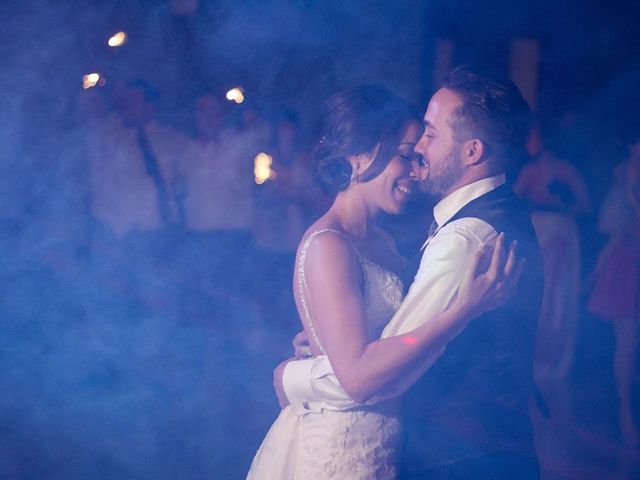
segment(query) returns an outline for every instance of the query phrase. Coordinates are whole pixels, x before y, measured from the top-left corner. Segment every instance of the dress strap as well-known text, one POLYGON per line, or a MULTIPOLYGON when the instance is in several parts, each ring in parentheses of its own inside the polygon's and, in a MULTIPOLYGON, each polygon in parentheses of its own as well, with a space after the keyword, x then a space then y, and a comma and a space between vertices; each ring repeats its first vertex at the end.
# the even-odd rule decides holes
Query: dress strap
POLYGON ((306 293, 308 290, 308 286, 305 274, 305 261, 307 252, 312 240, 318 235, 327 232, 332 232, 341 236, 351 243, 345 236, 343 233, 335 229, 327 228, 314 231, 306 238, 302 246, 299 257, 297 269, 298 277, 298 288, 300 297, 300 301, 305 319, 309 327, 309 329, 314 340, 323 354, 326 355, 326 352, 320 338, 316 327, 311 316, 306 299, 305 291, 306 293))

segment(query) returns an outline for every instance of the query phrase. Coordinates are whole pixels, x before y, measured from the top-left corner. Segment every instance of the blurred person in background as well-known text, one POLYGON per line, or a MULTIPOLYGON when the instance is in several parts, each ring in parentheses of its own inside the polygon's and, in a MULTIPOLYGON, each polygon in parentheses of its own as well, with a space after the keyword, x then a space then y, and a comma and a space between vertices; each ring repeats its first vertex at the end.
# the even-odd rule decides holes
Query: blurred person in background
POLYGON ((122 238, 129 234, 160 232, 165 228, 181 222, 174 183, 176 167, 180 164, 186 141, 185 136, 173 128, 158 121, 156 114, 158 92, 144 80, 134 80, 116 87, 113 98, 113 110, 89 131, 89 158, 91 165, 91 210, 95 219, 110 230, 117 237, 122 238))
POLYGON ((89 194, 90 211, 93 218, 92 229, 92 246, 95 252, 94 257, 105 264, 112 260, 122 268, 129 271, 129 276, 140 291, 145 291, 165 302, 175 294, 163 295, 151 284, 167 280, 177 239, 175 230, 183 221, 176 183, 177 169, 184 159, 186 136, 176 129, 157 121, 158 92, 145 80, 132 80, 117 84, 107 108, 93 108, 86 137, 90 179, 89 194))
POLYGON ((632 390, 637 357, 640 322, 640 126, 636 125, 626 139, 629 157, 626 161, 615 168, 614 182, 604 200, 599 213, 599 230, 609 238, 599 256, 594 274, 594 286, 587 306, 591 313, 611 322, 615 334, 614 373, 618 399, 619 426, 624 444, 635 449, 639 448, 640 436, 638 430, 638 420, 635 416, 632 405, 632 390))
POLYGON ((269 145, 272 135, 272 130, 271 125, 263 111, 255 105, 246 104, 246 102, 242 104, 240 112, 237 119, 237 127, 239 131, 253 139, 254 143, 261 146, 264 150, 269 145))
POLYGON ((193 104, 193 118, 195 135, 188 143, 178 174, 179 196, 184 213, 185 241, 181 248, 182 265, 186 274, 192 278, 194 284, 187 286, 194 294, 189 299, 203 298, 197 292, 206 292, 210 300, 216 298, 225 302, 239 303, 240 287, 248 278, 247 267, 251 244, 251 231, 253 219, 253 159, 261 147, 256 137, 229 124, 229 110, 223 96, 205 90, 197 95, 193 104))
POLYGON ((580 290, 581 266, 580 240, 576 216, 588 214, 592 208, 585 180, 578 170, 568 162, 558 157, 545 145, 539 123, 532 130, 526 146, 531 160, 521 171, 514 185, 514 192, 531 204, 533 221, 543 257, 545 282, 543 300, 538 326, 534 372, 537 380, 542 383, 566 378, 573 364, 578 323, 578 306, 580 290))

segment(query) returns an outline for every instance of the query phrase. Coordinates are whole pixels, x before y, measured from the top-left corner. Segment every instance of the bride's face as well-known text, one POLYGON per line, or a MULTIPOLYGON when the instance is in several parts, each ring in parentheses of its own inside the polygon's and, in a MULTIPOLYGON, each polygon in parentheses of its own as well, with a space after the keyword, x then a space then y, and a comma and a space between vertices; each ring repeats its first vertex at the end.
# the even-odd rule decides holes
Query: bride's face
POLYGON ((402 213, 420 177, 419 167, 414 148, 422 133, 422 126, 416 122, 411 122, 407 127, 404 135, 396 149, 395 153, 385 168, 377 177, 366 183, 368 191, 368 196, 375 205, 380 209, 389 214, 397 214, 402 213))

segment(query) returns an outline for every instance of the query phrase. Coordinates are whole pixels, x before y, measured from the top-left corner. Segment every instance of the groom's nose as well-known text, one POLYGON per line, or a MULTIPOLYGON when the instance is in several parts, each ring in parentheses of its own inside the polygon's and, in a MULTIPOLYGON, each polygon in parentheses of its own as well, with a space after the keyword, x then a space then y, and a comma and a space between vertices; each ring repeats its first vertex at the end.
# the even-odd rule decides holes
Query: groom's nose
POLYGON ((417 155, 417 158, 412 161, 411 162, 411 167, 410 178, 415 181, 420 181, 422 178, 421 172, 422 158, 421 156, 417 155))
POLYGON ((420 156, 425 157, 426 147, 425 135, 423 134, 418 141, 414 148, 415 153, 420 156))

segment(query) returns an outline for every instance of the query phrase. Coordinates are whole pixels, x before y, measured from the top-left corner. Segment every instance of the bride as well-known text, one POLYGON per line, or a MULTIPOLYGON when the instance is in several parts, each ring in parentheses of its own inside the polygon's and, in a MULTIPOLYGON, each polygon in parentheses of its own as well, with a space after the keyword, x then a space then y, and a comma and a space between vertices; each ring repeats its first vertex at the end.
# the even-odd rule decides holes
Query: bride
POLYGON ((331 208, 306 231, 297 252, 294 291, 297 306, 313 355, 327 355, 343 389, 361 406, 347 411, 320 410, 301 415, 288 406, 283 409, 266 436, 251 465, 247 479, 392 479, 396 477, 401 431, 397 399, 392 399, 367 406, 366 401, 374 395, 380 395, 409 372, 424 364, 462 330, 473 317, 498 305, 519 277, 521 265, 516 266, 513 247, 506 256, 500 235, 492 254, 487 248, 477 252, 465 275, 456 299, 448 309, 420 328, 399 336, 378 340, 382 330, 402 301, 403 287, 398 275, 405 265, 389 236, 375 225, 378 213, 401 214, 426 165, 422 166, 413 149, 423 131, 419 118, 407 104, 384 88, 377 86, 362 86, 346 90, 331 97, 326 103, 323 133, 315 152, 316 171, 324 182, 339 191, 331 208))

